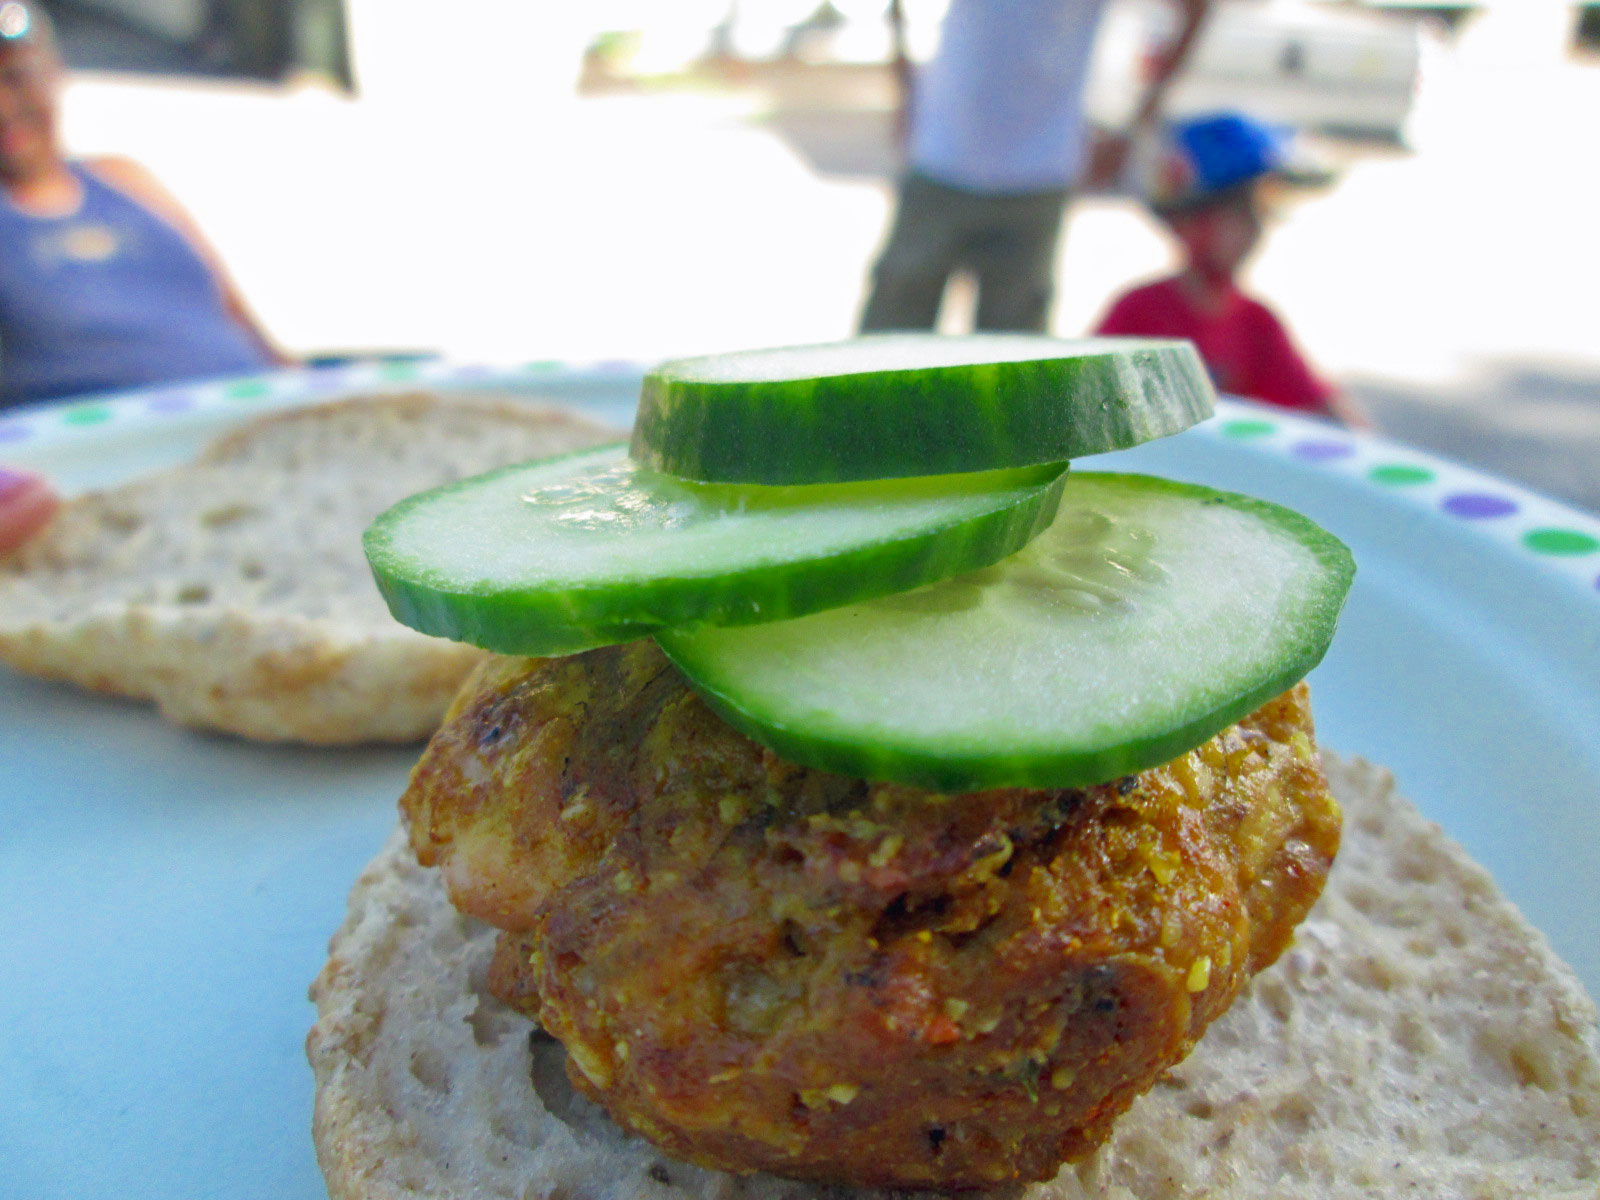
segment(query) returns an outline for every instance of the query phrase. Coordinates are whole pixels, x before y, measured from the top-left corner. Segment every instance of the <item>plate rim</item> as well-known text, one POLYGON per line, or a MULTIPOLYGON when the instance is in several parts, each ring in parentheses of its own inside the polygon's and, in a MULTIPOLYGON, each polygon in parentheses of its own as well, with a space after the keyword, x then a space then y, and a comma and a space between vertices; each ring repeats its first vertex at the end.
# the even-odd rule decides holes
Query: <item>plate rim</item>
MULTIPOLYGON (((1484 539, 1510 548, 1538 570, 1568 580, 1600 610, 1600 517, 1489 473, 1369 431, 1353 430, 1258 402, 1226 396, 1218 401, 1215 417, 1192 428, 1189 435, 1245 443, 1256 452, 1291 461, 1298 468, 1344 476, 1407 507, 1446 517, 1484 539)), ((199 380, 47 402, 0 413, 0 460, 26 467, 33 452, 80 445, 167 417, 239 418, 360 394, 439 386, 466 389, 606 388, 640 380, 655 364, 623 359, 572 361, 547 359, 507 364, 430 359, 361 361, 327 366, 292 367, 259 374, 199 380)))

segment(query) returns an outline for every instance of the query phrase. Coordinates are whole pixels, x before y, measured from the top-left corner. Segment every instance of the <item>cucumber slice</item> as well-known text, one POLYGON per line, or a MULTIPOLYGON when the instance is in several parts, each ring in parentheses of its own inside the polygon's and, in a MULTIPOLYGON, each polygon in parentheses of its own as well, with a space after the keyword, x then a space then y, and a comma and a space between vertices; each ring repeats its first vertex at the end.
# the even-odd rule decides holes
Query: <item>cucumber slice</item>
POLYGON ((396 618, 412 628, 509 654, 554 655, 644 636, 663 627, 709 621, 732 624, 786 618, 911 588, 998 560, 1023 545, 1051 522, 1065 467, 1057 465, 975 475, 804 488, 772 488, 692 483, 638 467, 616 445, 496 471, 411 497, 380 516, 365 534, 365 550, 379 587, 396 618))
POLYGON ((1206 740, 1304 676, 1324 655, 1355 568, 1344 545, 1300 514, 1248 497, 1151 477, 1072 472, 1053 526, 1021 551, 997 565, 915 591, 777 624, 661 633, 657 640, 700 692, 731 724, 795 762, 859 777, 902 782, 946 792, 1009 786, 1060 788, 1094 784, 1163 763, 1206 740))
POLYGON ((1214 391, 1193 346, 1184 341, 1119 338, 1068 340, 1022 335, 984 335, 962 338, 912 334, 874 336, 840 343, 736 353, 668 362, 645 377, 631 447, 635 460, 660 470, 705 481, 798 484, 978 471, 1057 461, 1131 446, 1184 429, 1212 414, 1214 391))

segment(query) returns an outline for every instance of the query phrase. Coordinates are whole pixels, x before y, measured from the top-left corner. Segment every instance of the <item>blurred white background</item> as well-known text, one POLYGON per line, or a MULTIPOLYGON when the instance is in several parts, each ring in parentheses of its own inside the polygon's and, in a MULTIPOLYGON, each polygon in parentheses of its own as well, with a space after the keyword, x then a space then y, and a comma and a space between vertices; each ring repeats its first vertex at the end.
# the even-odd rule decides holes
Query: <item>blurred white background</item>
MULTIPOLYGON (((793 33, 816 3, 744 0, 731 24, 727 1, 572 5, 514 0, 349 0, 354 96, 310 78, 279 86, 80 72, 67 94, 67 136, 75 152, 115 151, 143 160, 197 213, 272 331, 292 350, 421 350, 477 361, 633 359, 847 336, 888 211, 893 163, 882 3, 835 3, 836 19, 808 42, 793 33), (584 50, 609 31, 623 70, 583 76, 584 50), (713 71, 689 69, 714 41, 730 53, 713 71)), ((1250 282, 1283 313, 1313 361, 1368 404, 1382 428, 1600 510, 1600 254, 1595 197, 1600 194, 1600 59, 1572 48, 1578 9, 1557 0, 1506 0, 1472 10, 1452 31, 1408 21, 1421 62, 1402 143, 1313 133, 1309 146, 1330 168, 1333 181, 1285 204, 1254 265, 1250 282)), ((1114 292, 1169 265, 1161 231, 1125 196, 1091 196, 1074 204, 1060 264, 1057 331, 1084 332, 1114 292)), ((1125 4, 1108 27, 1094 111, 1112 121, 1147 19, 1125 4)), ((1271 110, 1284 81, 1246 71, 1233 80, 1239 107, 1271 110)), ((920 52, 936 37, 938 2, 908 4, 920 52)), ((1299 21, 1312 6, 1266 1, 1271 21, 1299 21)), ((1354 100, 1349 81, 1329 83, 1333 106, 1354 100)), ((1231 70, 1217 47, 1211 74, 1231 70)), ((1374 50, 1360 69, 1383 70, 1374 50)))

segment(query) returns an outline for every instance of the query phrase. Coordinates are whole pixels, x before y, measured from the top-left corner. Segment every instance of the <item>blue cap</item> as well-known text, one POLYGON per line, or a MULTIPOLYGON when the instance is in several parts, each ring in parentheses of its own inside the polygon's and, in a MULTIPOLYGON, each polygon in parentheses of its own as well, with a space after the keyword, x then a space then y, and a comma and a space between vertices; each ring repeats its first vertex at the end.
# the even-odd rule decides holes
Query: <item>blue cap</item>
POLYGON ((1151 203, 1158 208, 1174 208, 1203 203, 1211 197, 1283 169, 1289 161, 1289 132, 1238 112, 1223 112, 1174 122, 1167 130, 1164 147, 1156 165, 1155 176, 1146 190, 1151 203))

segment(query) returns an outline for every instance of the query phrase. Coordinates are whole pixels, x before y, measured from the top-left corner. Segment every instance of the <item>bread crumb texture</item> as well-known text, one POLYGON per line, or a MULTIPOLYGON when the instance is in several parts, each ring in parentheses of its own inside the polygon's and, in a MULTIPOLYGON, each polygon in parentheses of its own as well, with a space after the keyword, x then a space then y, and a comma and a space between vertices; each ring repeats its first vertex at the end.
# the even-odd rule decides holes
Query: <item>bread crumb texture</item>
POLYGON ((266 740, 323 744, 413 740, 431 734, 458 685, 482 655, 474 648, 416 633, 392 620, 370 576, 361 547, 361 534, 376 515, 409 494, 500 465, 595 445, 621 435, 573 414, 505 399, 420 393, 344 400, 263 417, 219 439, 191 464, 80 497, 66 504, 43 535, 0 562, 0 660, 19 670, 113 694, 151 700, 173 722, 266 740))
MULTIPOLYGON (((1600 1067, 1594 1006, 1574 977, 1477 865, 1401 797, 1382 768, 1323 755, 1346 818, 1345 843, 1322 898, 1279 963, 1262 973, 1196 1047, 1121 1119, 1106 1146, 1049 1182, 1005 1193, 1011 1200, 1185 1200, 1283 1197, 1600 1198, 1600 1067)), ((736 1177, 672 1162, 644 1140, 624 1134, 568 1085, 560 1046, 488 995, 484 987, 495 931, 455 913, 434 870, 418 867, 399 832, 354 886, 347 919, 311 992, 320 1014, 306 1047, 317 1079, 314 1137, 333 1200, 466 1197, 549 1200, 697 1197, 719 1200, 889 1200, 891 1193, 822 1187, 759 1175, 736 1177)))

